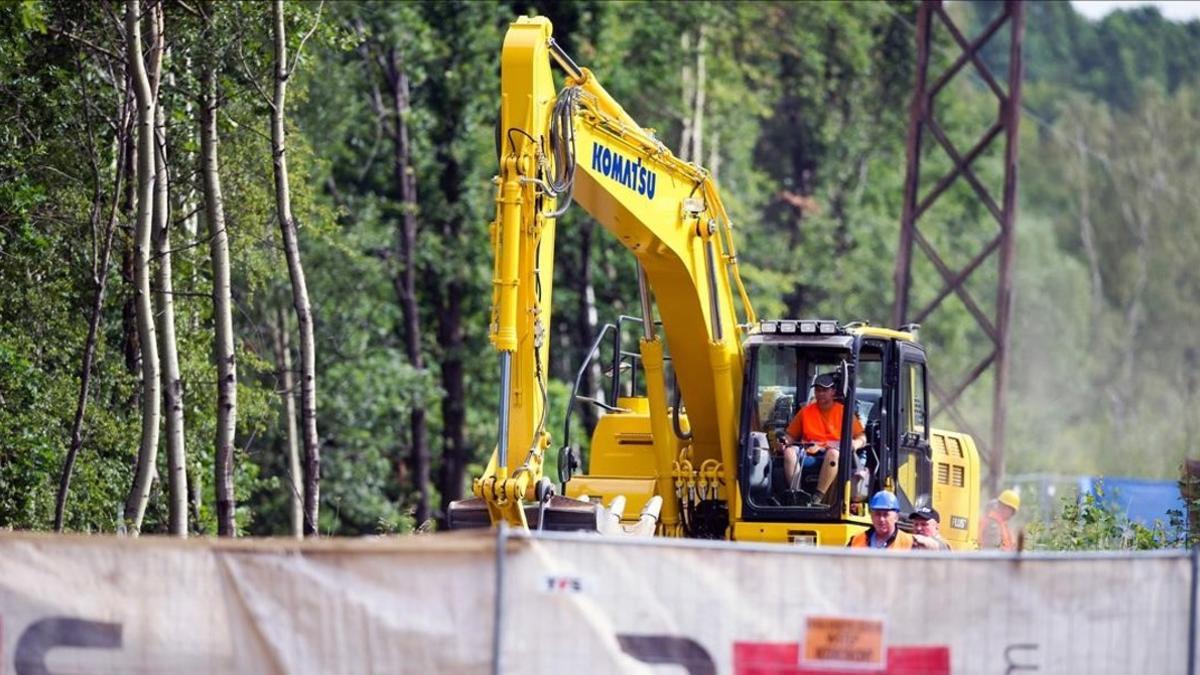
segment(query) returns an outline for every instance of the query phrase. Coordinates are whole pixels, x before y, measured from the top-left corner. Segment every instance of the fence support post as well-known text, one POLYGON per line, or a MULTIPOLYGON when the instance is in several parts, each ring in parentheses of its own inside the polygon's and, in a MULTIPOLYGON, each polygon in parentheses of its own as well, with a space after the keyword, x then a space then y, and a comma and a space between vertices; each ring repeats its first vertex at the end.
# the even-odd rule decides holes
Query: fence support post
MULTIPOLYGON (((496 538, 495 568, 493 645, 492 654, 492 675, 499 675, 502 671, 501 664, 502 642, 502 627, 504 596, 504 576, 508 531, 508 524, 502 521, 498 524, 496 538)), ((1193 587, 1195 584, 1195 575, 1193 571, 1193 587)), ((1195 570, 1195 560, 1193 556, 1193 570, 1195 570)))
POLYGON ((1189 604, 1190 610, 1189 614, 1188 655, 1188 675, 1196 675, 1196 649, 1197 627, 1197 595, 1200 572, 1200 546, 1193 545, 1191 549, 1191 579, 1189 604))

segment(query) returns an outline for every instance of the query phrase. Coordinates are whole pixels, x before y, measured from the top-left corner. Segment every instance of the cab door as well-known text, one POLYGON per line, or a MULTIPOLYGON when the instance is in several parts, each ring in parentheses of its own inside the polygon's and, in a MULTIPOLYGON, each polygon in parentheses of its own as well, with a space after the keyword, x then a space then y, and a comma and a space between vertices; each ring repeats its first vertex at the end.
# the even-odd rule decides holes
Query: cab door
POLYGON ((896 486, 903 513, 908 514, 921 497, 928 504, 932 488, 932 459, 929 441, 926 366, 924 352, 918 348, 906 343, 899 343, 899 353, 897 379, 895 392, 897 400, 896 416, 897 444, 896 486))

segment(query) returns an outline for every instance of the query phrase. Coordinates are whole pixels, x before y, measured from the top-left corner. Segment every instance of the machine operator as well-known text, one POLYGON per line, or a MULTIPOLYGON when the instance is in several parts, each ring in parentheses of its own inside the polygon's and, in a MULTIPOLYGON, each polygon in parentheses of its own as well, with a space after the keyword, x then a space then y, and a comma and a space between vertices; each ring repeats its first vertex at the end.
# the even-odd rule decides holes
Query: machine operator
MULTIPOLYGON (((798 478, 802 470, 820 465, 816 492, 810 497, 809 506, 823 505, 826 494, 836 478, 844 408, 843 404, 835 401, 836 377, 828 372, 815 377, 813 389, 815 400, 801 408, 788 425, 783 437, 784 455, 784 471, 789 485, 798 488, 798 478), (800 451, 804 452, 801 464, 800 451)), ((865 446, 866 438, 862 424, 856 415, 852 422, 852 448, 856 450, 865 446)))

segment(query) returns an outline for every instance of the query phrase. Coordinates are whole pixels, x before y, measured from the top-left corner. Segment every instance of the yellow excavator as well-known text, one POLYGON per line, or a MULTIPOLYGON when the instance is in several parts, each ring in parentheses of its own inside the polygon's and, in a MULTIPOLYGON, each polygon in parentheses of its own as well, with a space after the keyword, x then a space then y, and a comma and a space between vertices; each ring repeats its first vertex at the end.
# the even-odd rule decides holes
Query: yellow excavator
POLYGON ((740 277, 731 221, 712 178, 701 166, 678 159, 651 131, 637 124, 587 69, 577 65, 554 40, 548 19, 521 17, 509 27, 502 49, 496 216, 489 229, 494 259, 490 338, 499 355, 498 442, 484 473, 473 481, 473 497, 452 503, 447 518, 452 529, 508 523, 511 527, 841 546, 871 523, 866 500, 877 490, 888 489, 898 496, 902 514, 930 504, 942 514, 942 535, 954 548, 975 549, 979 509, 979 456, 973 440, 965 434, 931 429, 928 424, 926 356, 911 326, 896 330, 824 319, 761 320, 756 317, 740 277), (637 258, 642 317, 624 317, 601 332, 580 371, 589 366, 602 340, 612 339, 611 396, 604 402, 579 396, 578 379, 569 408, 579 401, 605 408, 592 434, 587 472, 569 441, 570 411, 558 455, 558 485, 542 472, 552 445, 547 423, 547 379, 556 218, 577 202, 637 258), (843 414, 833 485, 826 495, 817 490, 818 470, 803 461, 785 467, 786 428, 810 397, 818 377, 854 415, 843 414), (641 332, 636 351, 621 344, 622 326, 631 321, 641 332), (565 71, 564 87, 556 89, 551 62, 565 71))

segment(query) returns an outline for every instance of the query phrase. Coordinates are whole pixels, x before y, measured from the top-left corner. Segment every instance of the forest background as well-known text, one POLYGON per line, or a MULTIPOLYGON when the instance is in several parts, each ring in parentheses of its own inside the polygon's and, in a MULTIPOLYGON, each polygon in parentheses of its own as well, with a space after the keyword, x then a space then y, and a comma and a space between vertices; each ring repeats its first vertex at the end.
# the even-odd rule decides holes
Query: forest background
MULTIPOLYGON (((179 0, 128 5, 110 0, 0 0, 0 528, 51 529, 58 515, 66 531, 284 535, 300 530, 349 536, 435 527, 449 500, 459 497, 494 445, 498 369, 487 339, 499 52, 506 25, 520 14, 546 14, 566 52, 593 71, 636 120, 715 175, 735 222, 744 276, 759 316, 814 316, 885 323, 890 313, 905 164, 904 140, 915 62, 915 3, 291 2, 284 4, 179 0), (139 72, 128 46, 136 32, 149 70, 150 116, 138 116, 139 72), (320 488, 307 508, 299 498, 319 454, 320 488), (74 452, 68 496, 57 505, 67 456, 74 452), (148 342, 162 345, 163 364, 147 371, 148 342), (300 264, 312 321, 294 289, 300 264), (221 190, 223 211, 213 209, 213 179, 221 190), (162 387, 143 387, 154 371, 162 387)), ((1008 449, 1008 471, 1174 478, 1184 457, 1198 452, 1196 325, 1200 325, 1199 102, 1200 21, 1169 23, 1152 8, 1118 11, 1091 23, 1065 3, 1027 4, 1008 449)), ((598 326, 637 309, 633 259, 579 208, 559 219, 552 342, 551 429, 560 428, 569 386, 598 326)), ((954 268, 963 266, 996 232, 994 221, 964 184, 926 216, 924 230, 954 268)), ((937 377, 954 381, 985 355, 985 339, 964 307, 951 301, 926 320, 922 330, 937 377)), ((964 148, 994 120, 994 98, 969 74, 937 100, 939 121, 964 148)), ((987 430, 992 389, 985 375, 960 404, 965 417, 987 430)), ((940 283, 929 261, 914 256, 914 306, 932 297, 940 283)), ((960 22, 978 31, 999 8, 990 2, 952 3, 960 22)), ((1002 146, 998 142, 974 166, 998 195, 1002 146)), ((971 291, 992 310, 995 258, 972 280, 971 291)), ((985 54, 1003 73, 1007 28, 985 54)), ((953 58, 947 33, 935 38, 935 61, 943 67, 953 58)), ((928 147, 926 187, 949 160, 928 147)), ((604 386, 600 373, 587 372, 586 390, 604 386)))

